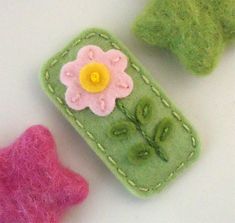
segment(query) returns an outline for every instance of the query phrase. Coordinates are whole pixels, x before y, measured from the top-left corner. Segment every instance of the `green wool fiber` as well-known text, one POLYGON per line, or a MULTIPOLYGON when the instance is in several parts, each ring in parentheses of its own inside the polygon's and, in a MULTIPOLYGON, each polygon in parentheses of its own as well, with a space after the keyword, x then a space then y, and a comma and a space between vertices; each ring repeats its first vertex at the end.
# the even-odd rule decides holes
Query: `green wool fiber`
POLYGON ((202 75, 210 73, 214 69, 223 50, 226 42, 234 38, 235 34, 235 0, 179 0, 152 0, 147 6, 145 10, 137 17, 133 28, 136 35, 149 44, 163 48, 167 48, 175 54, 181 62, 185 65, 187 69, 192 71, 193 73, 202 75))

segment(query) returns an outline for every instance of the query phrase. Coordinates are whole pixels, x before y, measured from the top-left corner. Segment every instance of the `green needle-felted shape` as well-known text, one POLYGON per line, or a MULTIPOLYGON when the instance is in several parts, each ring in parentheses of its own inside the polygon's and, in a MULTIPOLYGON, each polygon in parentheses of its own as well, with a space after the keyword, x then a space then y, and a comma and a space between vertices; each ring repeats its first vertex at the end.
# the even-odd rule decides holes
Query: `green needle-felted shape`
MULTIPOLYGON (((107 32, 99 29, 90 29, 83 32, 63 49, 52 57, 43 67, 40 77, 43 88, 48 96, 65 117, 118 179, 134 194, 139 197, 146 197, 161 190, 186 167, 197 158, 199 150, 199 141, 197 135, 191 125, 167 97, 150 74, 145 69, 130 51, 119 41, 107 32), (120 52, 127 57, 127 61, 125 72, 130 76, 133 81, 133 89, 130 95, 121 99, 116 99, 114 110, 109 114, 105 116, 99 116, 95 114, 88 108, 81 110, 75 110, 68 106, 65 96, 66 90, 66 86, 61 83, 60 76, 61 70, 64 65, 76 60, 78 53, 85 47, 93 45, 98 47, 105 52, 120 52)), ((92 58, 95 52, 88 52, 88 56, 92 58)), ((119 58, 115 58, 114 62, 118 62, 119 58)), ((71 73, 67 76, 70 77, 71 73)))
POLYGON ((202 75, 210 73, 216 65, 226 43, 235 37, 235 0, 151 0, 142 13, 137 18, 134 24, 133 29, 137 37, 145 41, 146 43, 168 49, 173 52, 186 67, 189 70, 196 74, 202 75))

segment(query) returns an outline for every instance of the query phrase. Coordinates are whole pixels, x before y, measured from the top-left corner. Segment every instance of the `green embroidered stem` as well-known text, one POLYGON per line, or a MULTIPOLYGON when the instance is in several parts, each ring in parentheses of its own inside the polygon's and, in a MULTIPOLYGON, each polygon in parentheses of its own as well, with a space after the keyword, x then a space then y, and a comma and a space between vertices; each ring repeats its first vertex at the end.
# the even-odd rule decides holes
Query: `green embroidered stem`
POLYGON ((148 144, 155 149, 156 153, 163 161, 167 162, 169 160, 168 157, 161 147, 159 146, 157 142, 152 139, 147 134, 134 116, 128 111, 120 100, 117 100, 117 107, 129 120, 133 122, 133 123, 136 127, 136 128, 141 134, 148 144))

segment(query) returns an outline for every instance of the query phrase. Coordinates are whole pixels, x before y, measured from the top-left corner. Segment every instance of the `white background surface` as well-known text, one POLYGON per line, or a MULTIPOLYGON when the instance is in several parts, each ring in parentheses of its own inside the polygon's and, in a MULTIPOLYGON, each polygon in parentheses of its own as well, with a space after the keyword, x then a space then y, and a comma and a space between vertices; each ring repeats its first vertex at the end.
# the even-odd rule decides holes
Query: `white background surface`
POLYGON ((218 67, 211 75, 203 78, 194 77, 184 70, 172 55, 164 51, 152 48, 137 40, 131 32, 130 27, 137 13, 141 11, 147 0, 51 0, 19 0, 0 0, 0 135, 0 147, 6 146, 10 143, 29 126, 33 124, 43 124, 49 127, 56 139, 60 157, 64 164, 83 175, 90 182, 90 193, 88 199, 82 204, 71 209, 66 215, 63 221, 65 223, 140 223, 144 222, 173 223, 235 223, 235 75, 235 44, 231 44, 226 48, 218 67), (201 157, 192 167, 188 169, 162 192, 148 200, 139 200, 127 192, 124 187, 120 184, 80 137, 55 108, 41 90, 38 79, 40 67, 46 60, 63 47, 76 35, 84 29, 93 26, 108 29, 126 44, 129 48, 153 74, 171 98, 191 121, 201 136, 202 146, 201 157))

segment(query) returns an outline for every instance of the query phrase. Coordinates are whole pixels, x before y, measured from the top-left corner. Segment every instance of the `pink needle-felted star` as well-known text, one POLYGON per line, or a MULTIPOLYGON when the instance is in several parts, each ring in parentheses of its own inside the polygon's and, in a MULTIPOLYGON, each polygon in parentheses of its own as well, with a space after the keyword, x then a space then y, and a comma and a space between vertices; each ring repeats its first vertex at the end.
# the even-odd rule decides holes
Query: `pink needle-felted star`
POLYGON ((0 150, 0 223, 58 223, 62 215, 67 208, 84 200, 88 193, 88 183, 79 175, 66 168, 60 164, 56 151, 56 146, 52 136, 48 129, 42 126, 38 125, 30 128, 19 138, 13 144, 6 148, 0 150))

